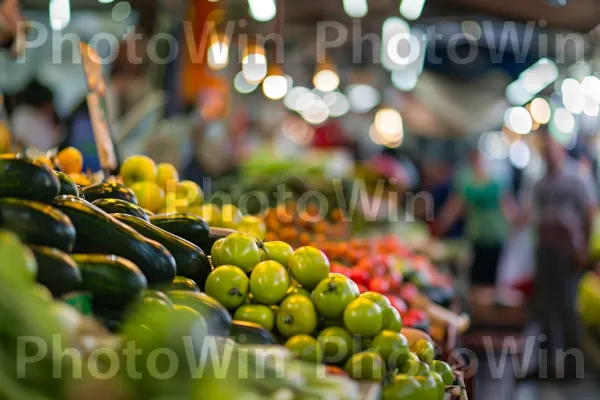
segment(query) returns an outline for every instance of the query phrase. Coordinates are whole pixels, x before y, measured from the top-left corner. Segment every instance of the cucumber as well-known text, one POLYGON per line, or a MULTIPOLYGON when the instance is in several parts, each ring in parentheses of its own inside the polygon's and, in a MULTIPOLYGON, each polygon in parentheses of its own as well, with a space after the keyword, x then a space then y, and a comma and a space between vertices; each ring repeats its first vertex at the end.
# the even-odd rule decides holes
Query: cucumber
POLYGON ((55 175, 59 180, 60 184, 59 195, 68 195, 79 196, 79 192, 78 185, 74 181, 68 174, 58 171, 53 171, 55 175))
POLYGON ((208 237, 205 243, 203 243, 202 249, 209 255, 214 244, 217 240, 225 238, 231 234, 237 232, 236 230, 226 228, 214 227, 210 226, 208 237))
POLYGON ((236 342, 245 345, 271 345, 276 344, 274 337, 268 331, 258 324, 250 322, 233 320, 232 323, 230 333, 230 338, 236 342))
POLYGON ((207 278, 211 271, 211 267, 208 258, 202 250, 197 246, 188 241, 181 238, 152 224, 134 216, 123 214, 115 214, 114 217, 132 228, 149 239, 154 240, 166 247, 176 261, 178 275, 192 279, 199 288, 203 290, 207 278))
POLYGON ((72 196, 60 196, 55 199, 53 204, 70 218, 78 233, 75 248, 78 253, 91 253, 114 254, 129 260, 139 267, 149 283, 170 283, 176 275, 176 267, 175 260, 165 247, 158 243, 145 237, 133 229, 114 218, 97 207, 80 198, 72 196))
POLYGON ((57 248, 67 253, 71 252, 76 240, 76 230, 71 220, 65 214, 54 208, 46 204, 34 201, 15 199, 17 198, 4 198, 0 200, 0 227, 13 231, 24 243, 52 247, 57 248))
POLYGON ((147 288, 147 281, 144 275, 141 271, 135 264, 128 260, 114 255, 96 254, 75 254, 72 259, 76 262, 80 269, 83 281, 83 288, 91 293, 93 301, 94 307, 100 307, 106 309, 119 310, 123 310, 131 301, 139 299, 147 288))
POLYGON ((90 202, 103 198, 120 199, 134 204, 138 204, 137 199, 133 191, 123 184, 120 183, 113 180, 107 180, 107 181, 97 184, 89 186, 83 189, 82 192, 86 200, 90 202))
POLYGON ((195 293, 188 291, 175 290, 177 291, 168 291, 167 294, 175 305, 187 306, 198 312, 204 319, 208 328, 208 336, 228 337, 231 329, 232 318, 226 308, 213 298, 203 293, 195 293))
POLYGON ((149 222, 149 218, 144 209, 137 205, 120 199, 97 199, 91 203, 110 214, 125 214, 139 218, 149 222))
POLYGON ((150 217, 150 222, 154 225, 182 238, 194 244, 207 252, 205 249, 208 238, 210 227, 202 218, 190 213, 173 213, 169 214, 159 214, 150 217))
POLYGON ((59 194, 60 186, 59 180, 48 167, 44 164, 10 154, 0 154, 0 197, 12 197, 49 203, 59 194))
POLYGON ((38 266, 37 282, 47 287, 54 297, 59 297, 71 292, 79 290, 82 286, 82 277, 78 266, 74 260, 67 254, 57 249, 48 247, 38 246, 30 246, 31 249, 36 259, 38 266))

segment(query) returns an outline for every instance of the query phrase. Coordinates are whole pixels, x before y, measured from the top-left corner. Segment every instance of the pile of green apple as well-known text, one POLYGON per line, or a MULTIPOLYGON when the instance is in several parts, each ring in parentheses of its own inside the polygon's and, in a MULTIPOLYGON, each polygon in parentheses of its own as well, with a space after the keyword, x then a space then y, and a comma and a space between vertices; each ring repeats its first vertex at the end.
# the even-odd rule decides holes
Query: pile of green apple
POLYGON ((281 241, 257 242, 252 236, 237 232, 215 242, 211 252, 214 269, 206 281, 206 293, 221 302, 237 320, 256 323, 272 333, 302 360, 343 367, 347 374, 356 379, 386 382, 383 399, 410 399, 438 400, 443 398, 446 385, 451 385, 455 379, 448 364, 434 360, 435 351, 431 341, 423 339, 414 340, 412 345, 402 333, 402 318, 385 296, 374 292, 359 293, 357 285, 349 278, 341 274, 331 273, 329 260, 322 251, 310 246, 295 249, 281 241))
POLYGON ((205 198, 203 190, 197 183, 187 180, 180 180, 177 170, 173 165, 166 163, 157 164, 150 158, 144 155, 134 155, 125 159, 120 169, 119 175, 124 184, 128 186, 135 194, 139 205, 143 208, 151 212, 160 214, 167 213, 186 212, 196 214, 206 221, 210 226, 234 229, 251 235, 258 238, 265 238, 266 228, 262 218, 251 215, 244 215, 234 204, 225 204, 220 207, 213 203, 205 203, 205 198))
POLYGON ((144 155, 134 155, 125 159, 120 168, 119 175, 124 184, 128 186, 135 194, 139 205, 150 212, 158 213, 190 212, 201 207, 204 201, 204 194, 199 185, 192 181, 180 180, 177 169, 173 165, 166 163, 156 164, 152 159, 144 155))

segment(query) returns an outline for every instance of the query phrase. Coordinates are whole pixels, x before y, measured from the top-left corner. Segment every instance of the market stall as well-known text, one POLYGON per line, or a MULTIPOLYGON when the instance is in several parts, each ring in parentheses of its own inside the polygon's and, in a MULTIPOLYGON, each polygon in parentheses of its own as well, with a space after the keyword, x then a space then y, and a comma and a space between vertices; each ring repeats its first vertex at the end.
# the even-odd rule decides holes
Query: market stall
POLYGON ((50 158, 30 159, 23 155, 5 154, 0 157, 2 180, 8 183, 0 191, 1 232, 0 251, 5 268, 0 268, 5 297, 0 303, 10 324, 0 324, 8 339, 27 334, 49 344, 53 335, 63 335, 64 345, 80 349, 59 380, 51 380, 53 360, 59 353, 49 353, 31 365, 28 381, 11 380, 15 395, 55 398, 66 392, 90 389, 98 385, 98 374, 114 360, 95 357, 100 351, 126 355, 126 343, 136 343, 141 355, 134 364, 143 377, 141 381, 120 368, 101 390, 112 398, 157 398, 161 396, 186 396, 199 390, 227 399, 243 394, 255 398, 279 398, 284 391, 290 398, 387 399, 466 399, 462 375, 440 359, 454 342, 452 338, 466 329, 469 320, 443 307, 452 302, 451 277, 438 270, 430 260, 392 234, 360 238, 336 211, 318 228, 310 217, 310 206, 296 214, 298 203, 289 203, 267 210, 265 214, 243 215, 234 204, 210 205, 197 184, 179 180, 176 169, 168 164, 157 165, 147 156, 132 156, 122 163, 118 177, 91 176, 81 172, 81 154, 72 147, 50 158), (200 357, 200 367, 208 371, 199 379, 184 368, 180 357, 190 357, 189 349, 200 357), (66 372, 84 364, 83 378, 66 372), (292 246, 284 241, 286 229, 298 233, 290 236, 292 246), (171 354, 164 361, 155 356, 159 350, 171 354), (223 370, 212 357, 229 362, 223 370))

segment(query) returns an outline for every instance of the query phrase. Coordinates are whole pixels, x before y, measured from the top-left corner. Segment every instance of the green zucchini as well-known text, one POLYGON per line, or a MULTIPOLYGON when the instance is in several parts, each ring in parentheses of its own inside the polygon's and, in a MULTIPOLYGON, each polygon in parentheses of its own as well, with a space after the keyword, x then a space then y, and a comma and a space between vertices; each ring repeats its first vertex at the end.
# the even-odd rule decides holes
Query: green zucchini
POLYGON ((57 248, 67 253, 71 252, 76 240, 76 231, 72 222, 65 214, 54 208, 46 204, 34 201, 15 199, 17 198, 4 198, 0 200, 0 227, 13 231, 24 243, 52 247, 57 248))
POLYGON ((30 246, 38 265, 37 282, 47 287, 54 297, 59 297, 71 292, 79 290, 82 286, 82 277, 77 263, 67 254, 57 249, 48 247, 38 246, 30 246))
POLYGON ((271 345, 277 343, 272 335, 272 334, 265 329, 260 325, 255 323, 244 321, 233 320, 231 325, 230 338, 237 343, 248 345, 271 345))
POLYGON ((175 291, 168 291, 167 294, 175 305, 187 306, 198 312, 204 319, 208 328, 208 335, 213 336, 228 337, 231 329, 231 316, 225 307, 213 298, 203 293, 197 293, 186 291, 177 290, 175 291))
POLYGON ((201 218, 191 213, 172 213, 170 214, 160 214, 150 217, 150 222, 155 225, 194 244, 202 249, 206 252, 204 248, 208 240, 208 236, 210 228, 208 224, 201 218))
POLYGON ((211 267, 208 258, 202 250, 194 244, 141 219, 134 216, 123 214, 115 214, 114 217, 132 228, 149 239, 157 241, 167 248, 176 261, 178 275, 192 279, 201 290, 203 290, 205 282, 211 271, 211 267))
POLYGON ((194 292, 199 293, 200 289, 194 280, 181 276, 177 276, 173 281, 170 286, 170 290, 185 290, 194 292))
POLYGON ((100 208, 106 212, 110 214, 125 214, 136 217, 149 222, 149 218, 144 209, 137 205, 120 199, 97 199, 91 203, 100 208))
POLYGON ((145 237, 133 229, 114 218, 97 207, 80 198, 72 196, 60 196, 55 199, 53 204, 70 218, 78 233, 75 248, 78 253, 93 253, 114 254, 129 260, 139 267, 149 283, 170 283, 176 275, 176 264, 174 259, 165 247, 158 243, 145 237))
POLYGON ((49 203, 59 194, 60 186, 59 180, 47 166, 41 163, 10 154, 0 154, 0 197, 12 197, 49 203))
POLYGON ((170 299, 164 292, 156 290, 149 289, 144 292, 142 297, 142 301, 152 300, 165 305, 168 309, 173 309, 173 303, 170 299))
POLYGON ((60 184, 59 195, 68 195, 79 196, 79 192, 78 185, 74 181, 68 174, 58 171, 53 171, 56 176, 59 180, 60 184))
POLYGON ((73 259, 79 267, 83 282, 83 288, 91 293, 94 306, 118 310, 123 310, 131 301, 139 299, 147 288, 147 281, 144 275, 134 263, 126 259, 114 255, 96 254, 75 254, 73 259))
POLYGON ((120 199, 134 204, 138 204, 137 199, 133 191, 123 184, 111 179, 101 183, 89 186, 83 189, 82 192, 86 200, 90 202, 103 198, 120 199))

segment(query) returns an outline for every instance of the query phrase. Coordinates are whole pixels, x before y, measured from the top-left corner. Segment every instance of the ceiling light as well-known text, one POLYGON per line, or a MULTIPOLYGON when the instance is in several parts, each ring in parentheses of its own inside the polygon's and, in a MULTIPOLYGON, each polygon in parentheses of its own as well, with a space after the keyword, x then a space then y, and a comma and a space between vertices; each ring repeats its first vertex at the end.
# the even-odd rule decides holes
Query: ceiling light
POLYGON ((272 20, 276 15, 277 10, 275 0, 248 0, 248 2, 250 13, 253 19, 260 22, 266 22, 272 20))
POLYGON ((343 0, 343 7, 345 11, 350 17, 355 18, 361 18, 366 15, 368 11, 368 7, 367 0, 343 0))
POLYGON ((532 130, 533 124, 532 118, 530 113, 523 107, 512 107, 506 110, 504 118, 504 122, 507 127, 514 132, 520 134, 528 134, 532 130))
POLYGON ((263 92, 267 98, 274 100, 278 100, 282 98, 286 95, 288 88, 288 80, 279 66, 269 67, 270 70, 266 78, 263 80, 262 85, 263 92))
POLYGON ((551 117, 551 109, 549 103, 545 99, 541 98, 536 98, 530 103, 529 110, 534 121, 540 124, 546 124, 550 121, 551 117))
POLYGON ((425 4, 425 0, 402 0, 400 5, 399 10, 402 16, 409 20, 414 20, 418 19, 421 15, 423 8, 425 4))

